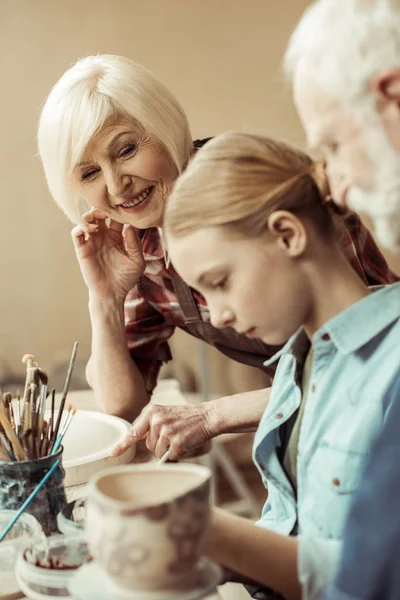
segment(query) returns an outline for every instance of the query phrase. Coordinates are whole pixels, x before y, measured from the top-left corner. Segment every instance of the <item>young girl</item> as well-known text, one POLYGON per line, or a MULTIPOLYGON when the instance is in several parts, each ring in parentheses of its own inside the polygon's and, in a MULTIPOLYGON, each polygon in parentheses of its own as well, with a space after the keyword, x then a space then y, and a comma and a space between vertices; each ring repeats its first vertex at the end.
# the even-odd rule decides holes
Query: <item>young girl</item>
POLYGON ((181 277, 206 297, 212 322, 215 327, 231 327, 250 338, 259 337, 267 344, 286 344, 267 364, 279 361, 270 401, 258 428, 254 444, 254 459, 269 493, 258 527, 243 519, 215 510, 209 555, 227 567, 291 598, 321 598, 334 573, 341 547, 345 519, 366 456, 392 402, 396 401, 393 390, 400 377, 398 354, 400 303, 399 283, 372 292, 357 275, 343 256, 323 170, 304 154, 281 143, 253 135, 232 133, 216 137, 201 150, 177 182, 167 204, 164 226, 170 257, 181 277))

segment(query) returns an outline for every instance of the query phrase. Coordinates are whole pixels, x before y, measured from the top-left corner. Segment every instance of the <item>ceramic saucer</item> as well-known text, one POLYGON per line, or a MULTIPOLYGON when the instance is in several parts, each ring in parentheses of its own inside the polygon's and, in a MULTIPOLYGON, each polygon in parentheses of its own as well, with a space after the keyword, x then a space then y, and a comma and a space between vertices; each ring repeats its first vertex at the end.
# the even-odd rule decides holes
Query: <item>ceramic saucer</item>
POLYGON ((82 566, 77 572, 69 584, 69 591, 72 597, 76 600, 197 600, 214 591, 221 580, 222 572, 220 568, 217 564, 206 558, 202 558, 198 566, 199 577, 197 587, 190 590, 180 591, 157 591, 129 590, 123 589, 117 586, 100 567, 95 560, 82 566))

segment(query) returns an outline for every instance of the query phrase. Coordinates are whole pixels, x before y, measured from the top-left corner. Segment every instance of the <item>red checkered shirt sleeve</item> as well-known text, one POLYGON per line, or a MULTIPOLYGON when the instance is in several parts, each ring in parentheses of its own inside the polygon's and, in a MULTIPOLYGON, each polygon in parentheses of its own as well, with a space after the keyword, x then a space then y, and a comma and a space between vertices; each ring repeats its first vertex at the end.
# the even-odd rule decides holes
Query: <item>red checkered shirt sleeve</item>
POLYGON ((145 300, 141 293, 140 283, 127 296, 125 304, 125 326, 128 348, 132 358, 135 362, 143 377, 147 391, 151 393, 156 385, 159 372, 163 363, 171 360, 172 356, 167 341, 174 332, 175 327, 167 323, 161 313, 145 300))
POLYGON ((357 213, 351 212, 340 218, 344 227, 342 230, 341 244, 343 252, 355 270, 365 282, 369 286, 395 283, 399 278, 396 274, 392 272, 385 258, 375 242, 373 237, 357 213))

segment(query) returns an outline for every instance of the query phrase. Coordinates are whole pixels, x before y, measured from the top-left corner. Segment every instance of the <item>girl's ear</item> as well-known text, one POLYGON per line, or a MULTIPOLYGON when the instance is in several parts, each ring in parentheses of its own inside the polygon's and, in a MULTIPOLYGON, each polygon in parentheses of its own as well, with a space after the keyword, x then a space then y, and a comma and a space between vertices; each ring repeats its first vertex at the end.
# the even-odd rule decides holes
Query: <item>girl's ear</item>
POLYGON ((267 223, 268 231, 276 240, 280 248, 286 252, 291 257, 297 257, 304 253, 307 243, 307 232, 301 220, 291 212, 283 210, 279 210, 273 212, 270 216, 267 223))

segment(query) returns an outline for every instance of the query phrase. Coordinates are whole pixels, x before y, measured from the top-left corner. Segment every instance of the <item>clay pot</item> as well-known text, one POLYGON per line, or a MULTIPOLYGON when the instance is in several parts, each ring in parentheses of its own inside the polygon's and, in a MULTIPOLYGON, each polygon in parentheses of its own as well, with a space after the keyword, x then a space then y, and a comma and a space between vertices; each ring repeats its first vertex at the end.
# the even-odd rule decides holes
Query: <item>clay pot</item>
POLYGON ((210 513, 210 491, 211 473, 208 468, 187 463, 166 465, 160 467, 145 464, 109 469, 94 476, 89 485, 86 518, 86 524, 90 550, 106 572, 117 585, 134 590, 176 590, 189 589, 196 584, 198 562, 204 551, 209 529, 210 513))

